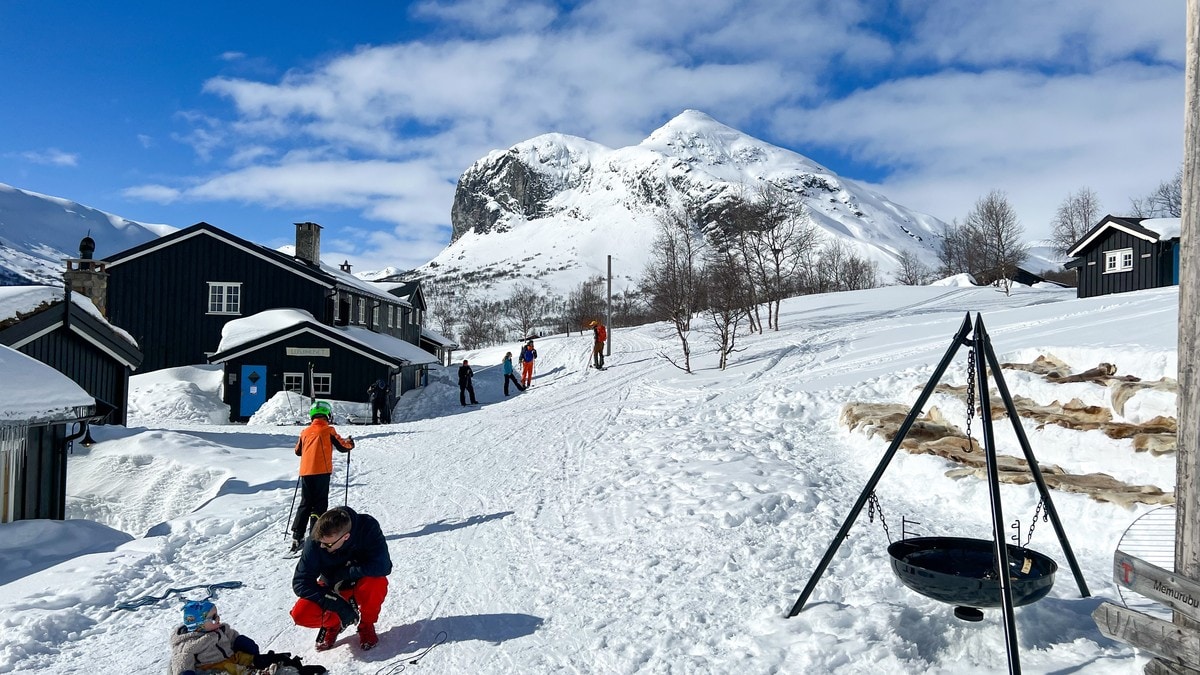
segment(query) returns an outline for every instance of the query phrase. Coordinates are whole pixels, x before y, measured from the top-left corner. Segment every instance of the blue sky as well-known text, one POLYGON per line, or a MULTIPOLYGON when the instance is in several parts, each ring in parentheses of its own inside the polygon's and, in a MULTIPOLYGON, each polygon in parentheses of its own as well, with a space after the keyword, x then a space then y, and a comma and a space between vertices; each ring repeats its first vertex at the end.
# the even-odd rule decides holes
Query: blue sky
POLYGON ((486 153, 550 131, 577 135, 613 147, 635 144, 684 109, 698 109, 737 129, 808 156, 843 176, 869 184, 897 202, 950 222, 993 188, 1007 192, 1031 238, 1045 235, 1055 208, 1068 194, 1086 186, 1098 193, 1104 210, 1118 214, 1176 172, 1182 159, 1185 3, 1173 0, 1140 3, 1081 0, 780 0, 617 0, 552 3, 500 0, 461 2, 181 2, 0 1, 0 182, 78 202, 142 222, 185 226, 203 220, 267 245, 290 243, 294 221, 313 220, 325 226, 325 257, 349 258, 358 270, 420 265, 447 245, 454 184, 463 170, 486 153))

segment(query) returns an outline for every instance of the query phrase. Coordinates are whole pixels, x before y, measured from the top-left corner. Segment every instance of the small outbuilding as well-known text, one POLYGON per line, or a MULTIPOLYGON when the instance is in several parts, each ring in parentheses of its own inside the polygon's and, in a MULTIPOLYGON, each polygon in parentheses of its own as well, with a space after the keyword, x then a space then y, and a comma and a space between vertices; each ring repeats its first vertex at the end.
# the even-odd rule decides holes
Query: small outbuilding
POLYGON ((1179 242, 1181 223, 1180 218, 1133 218, 1107 215, 1078 241, 1067 254, 1072 258, 1064 267, 1075 270, 1077 274, 1077 297, 1081 298, 1175 285, 1179 284, 1179 242))
POLYGON ((126 424, 130 374, 142 362, 142 354, 132 336, 107 321, 93 300, 81 293, 53 286, 0 286, 0 343, 38 360, 74 381, 95 399, 96 413, 105 424, 126 424))
POLYGON ((82 435, 87 423, 95 420, 95 399, 76 383, 57 370, 9 347, 0 346, 0 370, 4 375, 5 386, 0 388, 0 522, 31 519, 63 519, 65 514, 67 458, 72 442, 82 435))
POLYGON ((208 362, 223 364, 223 399, 230 407, 230 421, 246 421, 268 400, 280 391, 293 391, 310 397, 365 402, 369 385, 382 379, 389 384, 389 407, 394 406, 396 397, 421 385, 423 371, 431 364, 437 363, 437 357, 404 340, 357 326, 330 326, 322 323, 306 311, 295 309, 275 309, 227 322, 221 340, 208 362))

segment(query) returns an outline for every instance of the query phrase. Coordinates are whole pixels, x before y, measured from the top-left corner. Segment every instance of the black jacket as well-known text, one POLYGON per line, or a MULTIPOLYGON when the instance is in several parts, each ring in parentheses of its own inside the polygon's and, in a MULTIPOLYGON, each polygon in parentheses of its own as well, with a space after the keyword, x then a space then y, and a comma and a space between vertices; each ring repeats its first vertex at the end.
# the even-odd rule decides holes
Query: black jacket
POLYGON ((393 568, 387 544, 378 521, 371 516, 357 513, 349 507, 343 506, 338 508, 350 513, 351 529, 349 536, 337 550, 331 552, 322 547, 314 537, 306 541, 293 577, 293 590, 297 596, 319 603, 323 596, 338 582, 344 580, 357 580, 365 576, 378 577, 387 576, 393 568), (317 579, 323 579, 325 586, 319 584, 317 579))
POLYGON ((461 365, 458 371, 459 385, 464 386, 470 383, 473 376, 473 371, 469 365, 461 365))

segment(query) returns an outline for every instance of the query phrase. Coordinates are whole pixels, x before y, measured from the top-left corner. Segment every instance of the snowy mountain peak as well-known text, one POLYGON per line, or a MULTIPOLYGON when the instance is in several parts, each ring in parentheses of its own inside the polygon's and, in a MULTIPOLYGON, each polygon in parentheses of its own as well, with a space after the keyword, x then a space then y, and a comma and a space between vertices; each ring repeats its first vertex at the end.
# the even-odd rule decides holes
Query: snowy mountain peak
POLYGON ((690 162, 697 162, 716 166, 731 164, 745 170, 756 166, 763 170, 768 170, 774 165, 785 163, 791 166, 804 166, 811 172, 829 173, 828 169, 797 153, 769 144, 722 123, 702 112, 694 110, 686 110, 652 133, 638 146, 690 162))
POLYGON ((460 177, 451 212, 452 243, 432 261, 405 276, 441 284, 463 283, 483 289, 532 281, 562 296, 606 267, 607 255, 619 261, 625 277, 614 281, 618 290, 633 286, 645 267, 660 218, 670 212, 707 226, 738 201, 749 199, 768 183, 799 213, 804 212, 824 242, 840 241, 857 254, 876 262, 885 277, 894 269, 900 252, 910 250, 932 265, 936 261, 935 246, 946 225, 939 220, 911 211, 842 177, 801 155, 755 138, 695 110, 685 110, 635 146, 613 149, 586 139, 557 133, 543 134, 503 150, 494 150, 468 168, 460 177))

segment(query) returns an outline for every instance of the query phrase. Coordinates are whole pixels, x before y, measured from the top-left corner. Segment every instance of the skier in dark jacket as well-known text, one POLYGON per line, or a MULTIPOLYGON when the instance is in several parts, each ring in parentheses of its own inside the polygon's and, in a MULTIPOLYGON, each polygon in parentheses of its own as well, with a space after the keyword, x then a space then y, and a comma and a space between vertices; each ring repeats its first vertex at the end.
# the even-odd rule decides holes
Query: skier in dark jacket
POLYGON ((291 611, 291 616, 298 626, 319 628, 316 645, 318 652, 333 648, 341 629, 356 622, 361 649, 368 650, 379 644, 375 627, 388 587, 387 576, 393 569, 386 541, 377 520, 366 514, 358 514, 351 508, 343 506, 329 510, 317 521, 312 538, 307 540, 293 576, 293 590, 299 598, 291 611))
POLYGON ((371 384, 368 389, 368 399, 370 403, 372 412, 372 424, 390 424, 389 395, 386 381, 381 379, 376 382, 371 384))
POLYGON ((526 345, 522 348, 518 358, 521 363, 522 374, 521 375, 521 385, 527 388, 531 386, 535 364, 538 355, 532 340, 529 340, 526 345))
POLYGON ((473 371, 469 365, 467 360, 463 360, 462 364, 458 371, 458 375, 460 391, 460 402, 463 407, 467 405, 466 397, 469 392, 471 404, 478 404, 472 383, 473 371))

